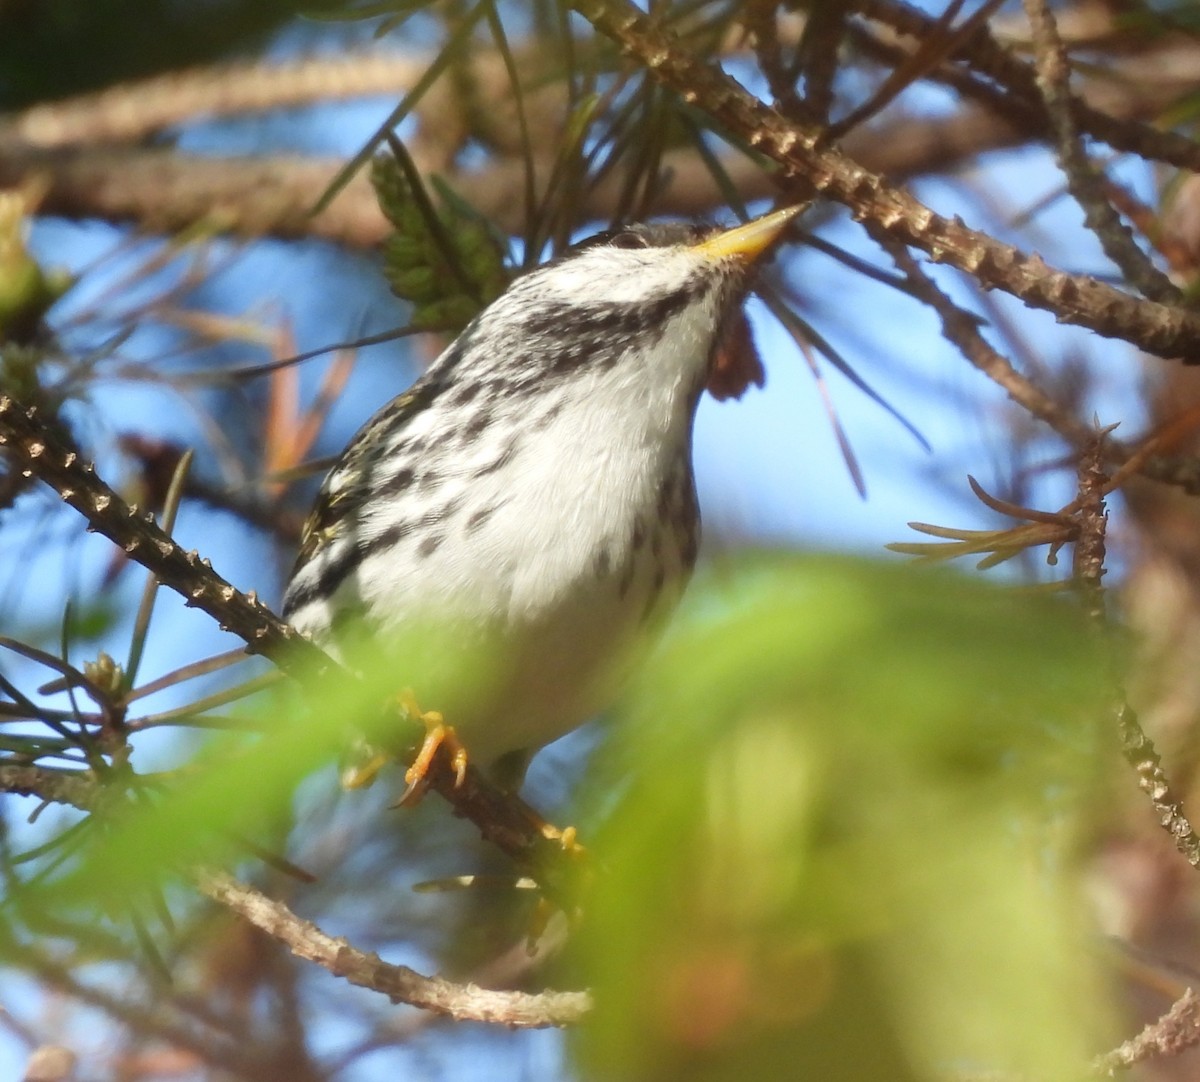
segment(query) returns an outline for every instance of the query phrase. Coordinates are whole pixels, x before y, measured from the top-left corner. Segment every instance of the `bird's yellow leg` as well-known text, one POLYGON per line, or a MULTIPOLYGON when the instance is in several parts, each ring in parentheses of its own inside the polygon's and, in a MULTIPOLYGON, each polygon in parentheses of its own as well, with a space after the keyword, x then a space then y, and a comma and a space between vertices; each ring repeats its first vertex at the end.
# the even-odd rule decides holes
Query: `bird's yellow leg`
POLYGON ((379 748, 364 744, 354 749, 354 753, 341 767, 339 774, 342 787, 347 790, 356 790, 371 786, 381 770, 394 760, 393 756, 379 748))
POLYGON ((400 705, 408 715, 425 726, 426 736, 417 754, 404 776, 408 787, 399 801, 400 805, 411 806, 419 800, 427 787, 427 776, 435 757, 443 747, 450 756, 451 767, 455 775, 455 787, 461 786, 464 780, 468 763, 467 751, 457 737, 453 728, 446 725, 442 714, 437 711, 421 711, 410 689, 400 695, 400 705))
POLYGON ((558 843, 565 853, 575 856, 580 856, 586 853, 586 849, 577 839, 577 827, 571 826, 560 828, 549 822, 535 809, 525 801, 521 801, 539 832, 549 841, 558 843))
POLYGON ((549 840, 559 842, 563 850, 569 853, 584 853, 584 847, 577 841, 577 829, 573 826, 568 826, 560 829, 546 822, 542 828, 542 834, 549 840))

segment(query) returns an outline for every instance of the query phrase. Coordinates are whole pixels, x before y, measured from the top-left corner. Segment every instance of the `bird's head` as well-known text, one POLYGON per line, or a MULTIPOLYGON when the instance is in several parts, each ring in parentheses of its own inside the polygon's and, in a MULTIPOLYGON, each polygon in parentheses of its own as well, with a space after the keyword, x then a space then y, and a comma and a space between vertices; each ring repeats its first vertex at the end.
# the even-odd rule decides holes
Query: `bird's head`
POLYGON ((738 396, 751 384, 762 383, 762 369, 740 305, 751 284, 753 268, 802 208, 791 206, 730 229, 714 230, 690 224, 639 224, 599 234, 554 260, 518 278, 464 335, 481 355, 520 357, 523 379, 534 381, 672 362, 719 398, 738 396))

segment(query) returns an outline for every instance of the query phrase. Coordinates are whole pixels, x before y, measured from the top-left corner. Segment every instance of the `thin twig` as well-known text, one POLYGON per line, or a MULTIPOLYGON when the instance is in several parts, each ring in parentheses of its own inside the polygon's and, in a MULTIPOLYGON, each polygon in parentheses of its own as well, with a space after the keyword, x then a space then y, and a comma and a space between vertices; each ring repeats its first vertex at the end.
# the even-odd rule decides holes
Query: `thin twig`
POLYGON ((1165 304, 1180 304, 1183 294, 1150 260, 1138 246, 1132 234, 1108 199, 1105 179, 1087 156, 1077 131, 1071 105, 1069 59, 1058 32, 1056 19, 1045 0, 1022 0, 1031 25, 1037 70, 1037 83, 1054 130, 1056 155, 1070 191, 1084 211, 1085 223, 1095 234, 1105 252, 1129 281, 1147 297, 1165 304))
POLYGON ((201 891, 214 901, 242 916, 257 928, 285 945, 296 956, 316 963, 350 983, 385 994, 395 1002, 400 1002, 462 1020, 496 1023, 519 1028, 537 1028, 576 1024, 590 1012, 592 1005, 589 993, 548 991, 534 994, 521 992, 487 990, 471 984, 459 984, 437 977, 426 977, 405 966, 385 963, 377 955, 352 948, 344 939, 331 937, 312 923, 296 916, 287 906, 219 871, 205 871, 196 876, 201 891))
POLYGON ((1065 410, 1063 406, 1028 377, 1017 371, 1010 361, 989 344, 980 331, 978 319, 953 302, 924 271, 905 247, 877 229, 871 232, 889 253, 899 269, 907 278, 914 293, 937 313, 942 325, 943 336, 960 350, 965 359, 1004 390, 1012 401, 1032 415, 1045 423, 1074 446, 1083 446, 1094 434, 1085 424, 1065 410))
POLYGON ((124 702, 128 704, 169 687, 203 676, 246 660, 247 656, 245 651, 239 648, 206 658, 181 667, 137 687, 125 695, 124 702))
MULTIPOLYGON (((1172 131, 1165 131, 1134 119, 1125 119, 1100 111, 1075 95, 1069 98, 1072 116, 1079 130, 1106 143, 1115 149, 1131 153, 1150 160, 1160 161, 1193 171, 1200 171, 1200 143, 1172 131)), ((1031 102, 1040 102, 1034 70, 998 43, 984 25, 971 38, 957 43, 950 55, 1001 85, 1015 97, 1031 102)), ((928 14, 903 0, 855 0, 855 7, 866 16, 918 41, 928 35, 935 22, 928 14)), ((1168 102, 1156 102, 1153 108, 1160 108, 1168 102)))
MULTIPOLYGON (((1200 869, 1200 841, 1168 779, 1154 744, 1142 729, 1135 712, 1129 704, 1121 678, 1115 671, 1111 678, 1113 709, 1123 756, 1136 773, 1140 787, 1149 798, 1161 825, 1170 835, 1177 849, 1194 868, 1200 869)), ((1079 529, 1074 560, 1075 580, 1089 615, 1101 637, 1107 641, 1108 629, 1103 586, 1107 517, 1104 510, 1104 492, 1112 485, 1102 469, 1105 433, 1100 433, 1081 461, 1077 501, 1079 529)))
POLYGON ((1174 1057, 1200 1043, 1200 997, 1188 987, 1165 1014, 1145 1027, 1137 1036, 1124 1042, 1115 1049, 1096 1058, 1091 1065, 1091 1073, 1101 1077, 1109 1077, 1119 1070, 1126 1070, 1150 1059, 1174 1057))
POLYGON ((849 114, 830 127, 829 138, 835 139, 879 113, 909 86, 918 81, 940 65, 945 58, 953 52, 961 41, 970 39, 1004 0, 987 0, 957 27, 951 27, 962 6, 963 0, 952 0, 937 18, 931 33, 922 39, 914 50, 905 54, 876 90, 849 114))
MULTIPOLYGON (((149 630, 159 583, 152 573, 147 578, 136 616, 124 676, 127 686, 132 686, 136 680, 149 630)), ((194 451, 189 448, 179 457, 167 491, 162 514, 162 529, 168 536, 173 532, 179 505, 183 495, 185 481, 194 457, 194 451)))
MULTIPOLYGON (((376 955, 353 948, 343 939, 330 937, 313 924, 296 916, 287 906, 219 871, 209 869, 194 873, 199 889, 214 901, 236 913, 284 945, 298 957, 312 961, 354 984, 382 993, 393 1000, 463 1020, 498 1023, 523 1028, 571 1025, 581 1020, 592 1008, 588 992, 545 992, 536 994, 489 990, 422 975, 409 968, 384 962, 376 955)), ((99 810, 108 790, 94 778, 34 766, 22 767, 0 764, 0 790, 39 798, 93 812, 99 810)))

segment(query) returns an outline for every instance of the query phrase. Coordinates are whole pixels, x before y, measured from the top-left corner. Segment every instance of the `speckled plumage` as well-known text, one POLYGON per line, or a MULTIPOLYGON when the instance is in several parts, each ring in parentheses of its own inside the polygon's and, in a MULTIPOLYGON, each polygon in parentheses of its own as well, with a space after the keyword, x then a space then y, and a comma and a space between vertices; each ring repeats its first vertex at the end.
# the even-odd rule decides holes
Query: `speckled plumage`
POLYGON ((305 529, 297 563, 285 596, 284 614, 300 631, 335 648, 342 620, 363 621, 380 637, 414 619, 433 616, 497 646, 504 673, 492 701, 465 717, 447 716, 475 761, 484 765, 521 749, 536 749, 577 725, 605 703, 616 662, 679 595, 696 558, 699 518, 691 466, 691 424, 719 342, 745 291, 747 260, 713 257, 697 243, 703 234, 689 226, 638 226, 600 239, 519 278, 458 337, 412 388, 381 409, 358 433, 326 480, 305 529))

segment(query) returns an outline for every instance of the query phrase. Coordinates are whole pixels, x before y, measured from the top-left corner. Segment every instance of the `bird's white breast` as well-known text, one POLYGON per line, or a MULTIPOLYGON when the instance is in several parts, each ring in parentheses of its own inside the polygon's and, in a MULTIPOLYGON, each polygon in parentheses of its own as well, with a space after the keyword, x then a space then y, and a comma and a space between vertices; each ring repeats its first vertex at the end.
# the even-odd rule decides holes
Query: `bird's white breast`
MULTIPOLYGON (((656 595, 677 596, 690 563, 664 517, 692 514, 690 460, 692 415, 718 313, 715 304, 686 308, 671 324, 654 349, 611 368, 576 373, 567 393, 582 398, 555 411, 553 395, 539 396, 513 426, 493 417, 467 449, 456 447, 439 457, 435 441, 428 451, 430 469, 443 472, 434 502, 450 509, 438 527, 445 539, 421 556, 418 535, 404 541, 417 554, 400 560, 386 550, 363 561, 352 585, 383 627, 430 615, 499 632, 510 674, 508 691, 495 706, 505 717, 458 720, 469 750, 485 759, 522 746, 538 746, 575 726, 603 703, 609 663, 638 639, 656 595), (503 459, 493 487, 478 472, 503 459), (492 734, 502 746, 490 747, 492 734)), ((413 513, 403 495, 360 524, 365 538, 379 534, 413 513)), ((455 440, 436 405, 414 419, 408 438, 455 440)))

